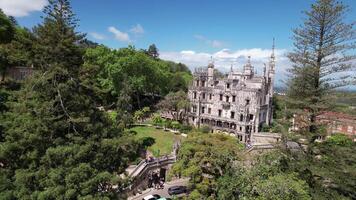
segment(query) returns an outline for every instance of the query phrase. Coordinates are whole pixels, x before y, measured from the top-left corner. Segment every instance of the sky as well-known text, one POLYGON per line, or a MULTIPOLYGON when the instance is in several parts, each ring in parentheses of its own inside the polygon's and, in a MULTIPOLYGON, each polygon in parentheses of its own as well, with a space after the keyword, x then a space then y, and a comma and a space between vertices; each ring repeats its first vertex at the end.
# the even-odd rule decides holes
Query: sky
MULTIPOLYGON (((130 44, 138 48, 146 48, 153 43, 157 46, 162 59, 185 63, 192 70, 197 67, 207 65, 212 55, 216 67, 222 71, 229 71, 232 65, 234 70, 241 69, 249 56, 258 73, 262 72, 263 63, 267 63, 271 52, 272 42, 275 37, 276 55, 277 59, 276 74, 277 79, 276 85, 282 84, 281 80, 285 79, 287 70, 291 65, 286 57, 286 53, 292 49, 292 29, 298 27, 302 22, 304 16, 302 12, 309 9, 314 0, 72 0, 71 5, 80 22, 79 31, 87 34, 88 39, 103 44, 112 48, 118 48, 125 47, 130 44)), ((42 10, 48 0, 0 0, 0 7, 6 14, 15 16, 20 25, 30 28, 41 22, 42 10)), ((342 0, 351 7, 345 22, 350 22, 356 19, 356 0, 342 0)))

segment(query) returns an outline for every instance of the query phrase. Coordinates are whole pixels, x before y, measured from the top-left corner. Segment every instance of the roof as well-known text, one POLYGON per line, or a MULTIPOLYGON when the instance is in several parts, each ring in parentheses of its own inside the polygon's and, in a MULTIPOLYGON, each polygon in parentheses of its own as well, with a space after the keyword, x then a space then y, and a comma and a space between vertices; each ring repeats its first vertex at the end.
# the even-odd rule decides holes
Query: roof
POLYGON ((337 112, 328 111, 324 112, 318 115, 318 118, 332 119, 336 119, 335 118, 339 120, 345 119, 350 120, 355 120, 356 122, 356 116, 350 115, 344 113, 338 112, 337 112))

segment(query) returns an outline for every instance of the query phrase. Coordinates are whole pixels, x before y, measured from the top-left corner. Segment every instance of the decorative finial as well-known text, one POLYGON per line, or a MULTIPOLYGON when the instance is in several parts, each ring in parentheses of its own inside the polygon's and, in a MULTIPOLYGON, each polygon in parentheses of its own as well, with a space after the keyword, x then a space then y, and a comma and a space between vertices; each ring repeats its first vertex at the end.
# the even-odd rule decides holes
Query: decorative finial
POLYGON ((231 65, 230 71, 233 72, 233 62, 231 65))
POLYGON ((210 56, 210 63, 213 64, 214 64, 213 56, 210 56))
POLYGON ((275 56, 275 38, 273 37, 272 51, 271 58, 273 58, 274 60, 275 56))
POLYGON ((248 64, 251 64, 251 56, 248 56, 248 64))

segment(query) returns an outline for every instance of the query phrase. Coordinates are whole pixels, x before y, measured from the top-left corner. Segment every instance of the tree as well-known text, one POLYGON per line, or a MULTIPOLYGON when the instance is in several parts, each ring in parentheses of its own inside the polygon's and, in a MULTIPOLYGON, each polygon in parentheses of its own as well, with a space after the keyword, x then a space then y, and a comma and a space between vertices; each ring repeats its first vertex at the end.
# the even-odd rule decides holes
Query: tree
POLYGON ((206 134, 196 133, 191 133, 186 140, 183 141, 178 153, 177 162, 173 165, 171 175, 180 177, 181 176, 189 177, 192 191, 189 196, 189 199, 204 199, 213 198, 216 194, 217 188, 218 186, 216 181, 220 177, 228 173, 229 171, 241 158, 242 145, 239 145, 237 139, 227 135, 213 134, 206 138, 206 134))
POLYGON ((166 95, 164 99, 162 100, 157 104, 157 108, 161 109, 163 111, 170 113, 174 118, 174 120, 178 121, 182 121, 185 117, 186 111, 189 107, 190 104, 187 95, 184 91, 179 91, 174 93, 172 92, 166 95))
POLYGON ((63 65, 70 68, 73 73, 78 73, 79 67, 83 62, 82 57, 84 52, 80 45, 85 35, 77 33, 75 30, 78 26, 78 21, 75 17, 75 14, 72 12, 69 0, 49 0, 49 4, 44 9, 44 20, 43 24, 40 24, 33 29, 36 39, 34 46, 35 58, 35 66, 43 70, 47 70, 52 65, 63 65))
POLYGON ((353 84, 355 84, 355 75, 352 60, 356 58, 353 50, 356 47, 354 43, 356 36, 354 28, 354 24, 347 24, 343 22, 347 11, 347 6, 335 0, 319 0, 311 6, 311 10, 305 12, 306 18, 303 25, 293 30, 294 50, 288 56, 293 65, 290 71, 291 77, 288 84, 289 86, 288 94, 290 103, 296 108, 301 109, 308 112, 308 118, 310 118, 309 131, 313 134, 312 141, 316 138, 315 135, 319 134, 316 118, 319 112, 330 106, 330 92, 334 89, 353 84))
POLYGON ((159 56, 158 50, 156 46, 154 45, 156 44, 151 44, 148 49, 147 52, 147 54, 153 58, 157 59, 159 56))
POLYGON ((0 44, 5 43, 6 43, 10 42, 13 38, 15 32, 15 28, 14 25, 10 19, 5 15, 1 9, 0 10, 0 44))
POLYGON ((44 24, 38 26, 36 32, 37 41, 36 48, 43 49, 41 62, 41 71, 25 82, 19 91, 14 94, 9 101, 7 110, 2 121, 4 132, 0 147, 0 196, 10 199, 113 199, 127 185, 126 181, 121 179, 118 174, 123 173, 130 160, 134 160, 137 156, 140 146, 129 133, 124 132, 108 118, 107 114, 99 110, 92 96, 91 88, 82 84, 77 70, 82 61, 80 50, 77 44, 79 38, 74 29, 76 25, 67 0, 50 1, 49 6, 45 10, 44 24))
POLYGON ((189 70, 185 65, 153 58, 149 56, 144 52, 136 49, 132 46, 115 50, 101 45, 95 48, 86 49, 84 57, 85 62, 81 71, 87 73, 89 70, 94 72, 85 78, 88 86, 96 89, 96 96, 98 97, 99 103, 106 107, 115 107, 117 99, 121 91, 125 86, 130 87, 130 97, 132 101, 133 111, 138 110, 145 106, 156 104, 159 99, 172 91, 186 90, 192 76, 189 70))

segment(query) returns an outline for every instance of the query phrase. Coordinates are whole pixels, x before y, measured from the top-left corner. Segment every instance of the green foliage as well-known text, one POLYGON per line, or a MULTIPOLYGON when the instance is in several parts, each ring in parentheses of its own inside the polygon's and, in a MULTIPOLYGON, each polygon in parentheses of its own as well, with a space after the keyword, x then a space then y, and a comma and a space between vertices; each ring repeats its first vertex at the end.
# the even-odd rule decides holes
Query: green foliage
POLYGON ((354 23, 349 24, 343 23, 348 10, 348 7, 341 2, 334 0, 317 0, 311 7, 309 11, 304 12, 305 16, 304 23, 299 27, 293 30, 294 50, 288 56, 294 66, 289 70, 291 79, 290 77, 288 84, 288 100, 290 104, 294 109, 298 109, 310 119, 308 125, 309 131, 312 136, 313 140, 318 136, 318 126, 316 117, 321 111, 329 109, 333 106, 330 95, 334 89, 354 84, 355 78, 354 68, 352 62, 356 57, 354 50, 354 43, 356 38, 354 36, 354 23))
POLYGON ((310 200, 311 198, 308 192, 308 186, 305 181, 301 180, 294 174, 278 174, 278 175, 270 177, 268 179, 257 182, 255 190, 256 190, 257 196, 255 199, 262 200, 282 200, 286 199, 291 200, 310 200))
POLYGON ((6 43, 10 42, 13 38, 15 30, 14 25, 9 18, 5 15, 1 9, 0 10, 0 44, 6 43))
POLYGON ((193 128, 191 125, 186 125, 182 124, 179 129, 179 130, 181 133, 185 133, 186 134, 190 132, 193 128))
POLYGON ((201 126, 199 130, 200 131, 203 133, 210 133, 211 132, 211 128, 209 126, 203 125, 205 126, 201 126))
POLYGON ((156 107, 162 111, 170 113, 176 121, 182 121, 185 117, 187 109, 188 110, 190 103, 186 93, 183 91, 179 91, 177 92, 171 92, 164 97, 157 105, 156 107))
POLYGON ((72 12, 69 0, 50 0, 48 5, 44 9, 44 22, 34 27, 33 32, 36 38, 33 46, 35 66, 43 70, 45 70, 51 67, 50 65, 62 65, 70 68, 71 73, 77 73, 81 64, 83 63, 82 56, 83 58, 83 49, 77 44, 80 44, 85 35, 79 34, 76 31, 78 21, 75 17, 75 14, 72 12))
POLYGON ((346 146, 352 146, 353 141, 345 135, 341 133, 340 134, 336 134, 331 136, 328 138, 327 137, 326 143, 330 143, 335 145, 346 146))
POLYGON ((173 166, 171 173, 171 175, 178 176, 183 176, 190 177, 190 183, 192 186, 192 191, 189 198, 196 199, 204 199, 214 194, 217 187, 216 182, 217 178, 227 173, 233 166, 235 161, 241 159, 241 155, 242 145, 239 145, 237 139, 229 136, 217 134, 213 134, 208 137, 204 134, 198 133, 191 133, 181 146, 178 153, 178 161, 173 166))
POLYGON ((225 175, 217 180, 219 186, 217 194, 218 199, 310 199, 308 183, 298 177, 296 173, 290 173, 287 171, 289 167, 287 163, 288 159, 286 155, 280 152, 277 151, 259 155, 254 162, 252 167, 246 168, 240 166, 236 166, 225 175))
POLYGON ((127 183, 116 175, 125 171, 130 160, 134 160, 137 156, 140 145, 130 134, 126 134, 109 119, 107 114, 97 108, 96 101, 92 98, 93 90, 83 84, 78 73, 79 66, 82 62, 82 53, 78 43, 82 36, 77 34, 74 29, 77 25, 70 8, 69 1, 65 0, 51 0, 45 11, 44 23, 35 28, 36 43, 34 47, 36 51, 36 61, 41 70, 23 84, 20 90, 12 93, 7 101, 5 112, 1 121, 1 125, 4 129, 0 146, 0 196, 10 199, 114 199, 127 183), (114 189, 115 184, 118 188, 114 189))
POLYGON ((142 51, 138 51, 134 47, 130 46, 126 48, 115 50, 110 49, 103 46, 99 46, 95 48, 87 49, 84 57, 85 61, 84 68, 84 72, 93 69, 95 72, 95 77, 91 77, 93 80, 88 83, 94 86, 100 91, 97 96, 103 96, 103 99, 108 99, 108 102, 103 102, 106 104, 116 103, 115 99, 122 94, 123 90, 125 90, 125 95, 129 96, 134 110, 138 109, 155 101, 155 96, 164 96, 170 91, 175 91, 181 89, 181 87, 187 88, 187 81, 182 79, 178 84, 183 83, 178 87, 176 82, 172 82, 173 77, 177 75, 184 77, 188 76, 191 77, 190 71, 177 71, 180 70, 187 70, 176 67, 177 64, 150 57, 142 51))
POLYGON ((150 112, 150 108, 149 107, 145 107, 140 110, 135 111, 134 114, 134 120, 140 122, 142 122, 145 117, 147 117, 148 113, 150 112))
POLYGON ((160 116, 161 115, 157 113, 153 115, 152 120, 153 124, 156 126, 162 126, 163 120, 164 119, 160 116))

